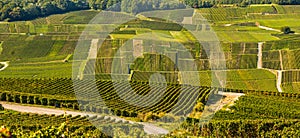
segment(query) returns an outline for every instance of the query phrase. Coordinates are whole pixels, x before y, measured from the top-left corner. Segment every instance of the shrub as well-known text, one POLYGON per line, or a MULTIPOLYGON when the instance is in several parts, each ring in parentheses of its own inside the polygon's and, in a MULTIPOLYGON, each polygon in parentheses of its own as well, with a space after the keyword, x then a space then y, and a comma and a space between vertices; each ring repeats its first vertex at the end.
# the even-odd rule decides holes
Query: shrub
POLYGON ((281 28, 281 32, 283 32, 285 34, 294 33, 294 31, 291 31, 291 28, 287 26, 285 26, 281 28))
POLYGON ((55 104, 57 100, 55 99, 50 99, 48 105, 51 106, 55 106, 55 104))
POLYGON ((14 95, 14 102, 16 103, 20 103, 20 95, 14 95))
POLYGON ((48 105, 48 99, 46 98, 42 98, 41 102, 43 106, 44 105, 48 105))
POLYGON ((6 94, 7 93, 1 93, 0 100, 1 101, 7 101, 6 94))
POLYGON ((41 103, 40 99, 38 98, 40 97, 34 97, 34 104, 40 105, 41 103))
POLYGON ((0 104, 0 111, 3 111, 4 109, 5 108, 1 105, 3 104, 0 104))
POLYGON ((26 96, 21 96, 21 103, 23 103, 27 104, 28 103, 27 99, 29 98, 26 96))
POLYGON ((34 104, 35 103, 34 98, 34 96, 29 96, 28 99, 28 104, 34 104))
POLYGON ((102 108, 98 106, 96 109, 96 113, 101 113, 99 114, 103 113, 103 112, 102 108))
POLYGON ((73 109, 75 110, 79 110, 79 104, 77 103, 73 103, 73 109))

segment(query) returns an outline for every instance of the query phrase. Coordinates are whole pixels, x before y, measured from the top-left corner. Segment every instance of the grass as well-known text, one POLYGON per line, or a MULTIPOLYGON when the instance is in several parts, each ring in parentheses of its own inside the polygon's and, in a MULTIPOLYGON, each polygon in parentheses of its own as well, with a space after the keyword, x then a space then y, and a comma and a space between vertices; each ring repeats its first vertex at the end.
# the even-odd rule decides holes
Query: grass
MULTIPOLYGON (((83 31, 86 27, 85 23, 88 23, 93 17, 99 13, 98 11, 78 11, 57 15, 53 15, 43 19, 38 19, 33 21, 21 22, 18 25, 26 30, 24 25, 28 25, 30 32, 42 33, 49 36, 28 36, 12 35, 7 38, 3 36, 3 48, 1 59, 15 60, 8 70, 20 70, 25 72, 31 67, 42 77, 47 76, 39 71, 44 65, 46 69, 61 66, 64 68, 68 65, 61 63, 54 65, 56 63, 44 63, 39 66, 37 65, 24 65, 23 63, 29 62, 30 63, 36 62, 38 63, 64 59, 73 52, 77 43, 78 32, 83 31), (75 40, 73 41, 69 41, 65 39, 75 40)), ((255 43, 263 41, 277 41, 280 39, 285 39, 283 36, 277 37, 273 35, 273 31, 262 30, 255 26, 245 26, 235 25, 227 27, 222 26, 225 23, 229 23, 236 24, 248 22, 259 22, 263 25, 276 28, 286 24, 296 30, 297 30, 298 20, 289 15, 285 17, 281 15, 263 16, 255 15, 254 18, 244 18, 243 16, 248 12, 267 12, 274 9, 269 5, 255 6, 255 5, 245 8, 223 8, 201 9, 196 11, 203 13, 203 16, 209 17, 209 13, 216 24, 212 25, 219 39, 222 43, 251 42, 255 43)), ((180 43, 195 41, 193 36, 184 31, 154 30, 147 28, 140 28, 137 24, 131 23, 130 26, 123 25, 120 30, 136 30, 137 34, 148 39, 152 39, 173 42, 182 42, 180 43), (152 37, 148 35, 142 36, 144 33, 153 33, 152 37)), ((228 88, 254 89, 275 90, 273 85, 271 86, 261 86, 261 84, 274 82, 274 78, 264 79, 260 83, 259 78, 252 80, 246 79, 234 80, 244 78, 238 73, 232 73, 237 74, 237 78, 232 79, 228 81, 228 88)), ((251 55, 244 55, 250 53, 244 53, 240 56, 231 53, 233 60, 232 64, 236 64, 239 59, 243 67, 247 69, 248 61, 255 61, 255 49, 253 49, 251 55)), ((111 30, 117 26, 114 25, 91 25, 86 29, 90 29, 91 35, 97 35, 95 28, 99 32, 106 32, 111 30)), ((132 34, 111 34, 110 36, 114 39, 131 39, 136 36, 132 34)), ((14 25, 1 24, 3 30, 14 30, 14 25)), ((223 49, 229 54, 231 49, 229 45, 223 49)), ((117 17, 126 16, 131 17, 130 15, 122 14, 116 15, 117 17)), ((30 75, 23 74, 27 77, 34 74, 32 70, 30 75)), ((11 73, 21 77, 23 75, 16 73, 11 73)), ((143 22, 145 26, 150 22, 143 22)), ((158 24, 154 24, 153 28, 156 28, 158 24)), ((275 5, 278 10, 281 6, 275 5)), ((244 77, 253 77, 248 74, 244 77)), ((210 37, 210 35, 206 35, 202 37, 210 37)), ((167 16, 174 16, 173 13, 167 16)), ((54 72, 59 70, 54 68, 54 72)), ((10 76, 6 72, 5 76, 10 76)), ((177 16, 173 18, 177 20, 177 16)), ((98 21, 103 21, 99 19, 98 21)))
POLYGON ((21 63, 17 64, 15 63, 11 63, 5 70, 0 72, 0 76, 6 78, 71 78, 72 74, 72 63, 66 63, 62 62, 54 63, 49 62, 51 63, 43 63, 29 64, 21 63))
POLYGON ((286 83, 282 84, 282 87, 285 92, 299 92, 300 90, 300 82, 296 82, 292 83, 286 83))
MULTIPOLYGON (((242 70, 227 70, 226 73, 226 88, 234 89, 249 90, 269 91, 277 91, 275 84, 276 84, 276 79, 275 75, 270 72, 265 70, 253 69, 244 69, 242 70)), ((200 73, 199 71, 200 78, 200 82, 202 86, 211 86, 211 79, 212 75, 210 71, 201 71, 200 73)))
POLYGON ((49 54, 49 56, 54 56, 58 55, 59 52, 64 45, 65 43, 65 41, 56 41, 53 45, 51 50, 49 54))
POLYGON ((3 50, 3 47, 2 46, 3 42, 0 42, 0 56, 3 50))
POLYGON ((79 11, 67 13, 68 14, 64 17, 62 22, 65 24, 88 24, 96 15, 100 13, 99 11, 95 11, 90 10, 86 11, 79 11))
POLYGON ((285 17, 286 18, 276 19, 263 20, 259 20, 257 21, 261 23, 261 25, 262 25, 277 29, 279 29, 284 26, 287 26, 292 27, 290 28, 296 32, 299 32, 300 31, 300 27, 299 24, 300 20, 299 18, 295 18, 285 17))

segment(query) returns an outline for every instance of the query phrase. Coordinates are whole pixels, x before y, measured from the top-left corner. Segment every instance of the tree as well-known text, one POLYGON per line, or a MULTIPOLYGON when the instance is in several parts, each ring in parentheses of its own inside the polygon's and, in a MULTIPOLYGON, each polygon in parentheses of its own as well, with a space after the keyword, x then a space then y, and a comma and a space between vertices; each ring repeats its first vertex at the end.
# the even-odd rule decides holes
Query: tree
POLYGON ((3 111, 4 109, 5 108, 1 105, 3 104, 0 104, 0 111, 3 111))
POLYGON ((281 28, 281 32, 283 32, 285 34, 294 33, 294 31, 291 31, 291 28, 287 26, 285 26, 281 28))

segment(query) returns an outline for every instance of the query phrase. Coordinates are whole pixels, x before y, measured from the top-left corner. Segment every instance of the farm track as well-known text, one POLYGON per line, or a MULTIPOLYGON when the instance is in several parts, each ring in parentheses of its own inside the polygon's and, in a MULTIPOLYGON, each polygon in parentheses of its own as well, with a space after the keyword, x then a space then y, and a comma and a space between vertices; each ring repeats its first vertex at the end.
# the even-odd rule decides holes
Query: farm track
POLYGON ((279 70, 277 72, 277 80, 276 85, 277 89, 279 92, 283 92, 282 87, 281 89, 282 76, 282 72, 283 71, 279 70))
POLYGON ((51 61, 39 62, 32 62, 24 63, 22 64, 32 65, 37 64, 41 64, 54 63, 61 63, 65 61, 63 60, 55 60, 51 61))
MULTIPOLYGON (((74 111, 70 111, 59 109, 55 109, 39 107, 26 106, 18 104, 5 102, 0 102, 5 109, 8 109, 20 112, 31 113, 39 114, 56 115, 63 115, 65 114, 75 116, 79 115, 82 116, 87 116, 85 115, 92 116, 99 116, 99 114, 84 112, 74 111)), ((155 126, 155 125, 149 123, 139 122, 135 122, 127 120, 124 119, 116 116, 112 116, 106 115, 105 118, 108 118, 115 119, 117 123, 117 121, 124 121, 122 122, 128 121, 132 124, 140 124, 144 126, 144 131, 148 134, 153 135, 164 134, 168 134, 169 132, 169 131, 163 128, 155 126)))
POLYGON ((262 58, 262 54, 263 56, 262 51, 263 42, 259 42, 261 43, 258 43, 258 57, 257 68, 260 69, 261 69, 263 65, 262 58))
POLYGON ((264 26, 259 26, 261 25, 257 26, 262 29, 271 31, 282 32, 280 30, 268 27, 264 26))

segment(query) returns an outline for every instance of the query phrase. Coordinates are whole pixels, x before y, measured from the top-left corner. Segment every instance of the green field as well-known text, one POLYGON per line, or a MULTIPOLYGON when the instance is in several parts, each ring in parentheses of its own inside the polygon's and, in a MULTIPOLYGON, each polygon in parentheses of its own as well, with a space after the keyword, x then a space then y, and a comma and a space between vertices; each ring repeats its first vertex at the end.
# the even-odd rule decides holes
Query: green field
MULTIPOLYGON (((137 15, 120 12, 116 13, 108 12, 105 18, 92 19, 101 12, 96 10, 85 10, 52 15, 28 21, 6 22, 0 22, 0 62, 10 61, 8 67, 0 72, 0 101, 39 106, 54 106, 57 101, 63 108, 116 116, 138 122, 146 122, 157 123, 164 127, 169 126, 168 122, 177 121, 186 116, 192 111, 201 115, 211 93, 219 91, 246 93, 230 106, 226 105, 216 113, 212 121, 201 124, 201 120, 195 116, 187 119, 173 135, 184 136, 229 137, 299 137, 299 117, 300 69, 299 45, 300 19, 300 6, 285 6, 273 4, 260 4, 243 7, 230 6, 195 9, 195 15, 180 10, 185 17, 191 17, 193 25, 188 24, 182 25, 183 18, 174 13, 156 11, 152 16, 150 12, 143 12, 137 15), (214 40, 213 36, 207 32, 214 31, 218 38, 222 54, 215 52, 208 42, 214 40), (216 69, 210 55, 220 57, 224 54, 224 66, 216 69), (283 70, 281 87, 285 93, 279 93, 276 86, 277 80, 276 70, 283 70), (226 83, 221 89, 220 82, 211 78, 218 78, 217 71, 223 71, 226 75, 226 83), (136 104, 149 103, 160 95, 158 102, 150 106, 143 107, 127 102, 124 98, 136 102, 136 104), (202 42, 198 42, 192 31, 187 31, 185 27, 198 30, 201 35, 202 42), (284 34, 278 31, 284 26, 288 26, 297 34, 284 34), (89 94, 94 90, 93 85, 104 102, 98 103, 97 96, 89 94), (131 94, 144 96, 153 93, 149 99, 141 100, 131 94), (76 75, 81 79, 72 78, 76 66, 80 68, 76 75), (195 25, 195 23, 207 21, 210 25, 195 25), (75 91, 82 93, 78 103, 75 91), (180 99, 182 90, 189 94, 180 99), (258 69, 258 62, 261 58, 262 69, 258 69), (161 121, 158 118, 165 114, 169 115, 161 121), (103 23, 86 25, 92 21, 103 23), (262 25, 276 30, 262 29, 262 25), (263 42, 260 56, 259 42, 263 42), (167 21, 157 17, 165 17, 172 21, 167 21), (185 84, 187 78, 193 85, 185 84), (125 19, 133 19, 120 25, 125 19), (96 39, 104 40, 101 45, 96 39), (198 15, 206 18, 200 21, 198 15), (155 78, 158 73, 161 78, 155 78), (134 93, 129 93, 131 87, 134 93), (189 63, 196 63, 192 67, 189 63), (74 55, 76 51, 80 56, 74 55)), ((20 126, 28 135, 32 131, 52 126, 59 127, 65 118, 45 115, 23 114, 8 110, 0 112, 0 125, 5 124, 12 128, 12 133, 17 133, 20 126)), ((85 129, 83 136, 87 133, 95 133, 96 137, 103 134, 89 123, 87 117, 71 117, 69 126, 73 135, 79 135, 78 131, 85 129), (75 124, 81 124, 81 128, 75 124)), ((101 124, 109 124, 115 121, 99 117, 101 124)), ((141 126, 130 124, 137 129, 137 133, 144 134, 141 126)), ((128 122, 114 125, 129 125, 128 122)), ((132 134, 125 129, 123 133, 132 134)), ((0 69, 5 65, 0 64, 0 69)))

